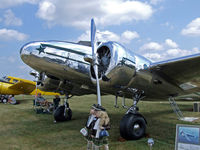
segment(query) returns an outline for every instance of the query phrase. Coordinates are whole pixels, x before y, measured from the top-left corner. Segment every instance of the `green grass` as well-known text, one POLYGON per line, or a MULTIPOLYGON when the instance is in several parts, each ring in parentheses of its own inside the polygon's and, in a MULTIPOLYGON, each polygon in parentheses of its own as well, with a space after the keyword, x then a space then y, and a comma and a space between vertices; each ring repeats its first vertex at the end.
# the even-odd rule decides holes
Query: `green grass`
MULTIPOLYGON (((74 97, 69 100, 71 108, 73 112, 73 119, 68 122, 59 123, 53 124, 53 115, 43 114, 37 114, 33 111, 32 104, 33 96, 15 96, 21 103, 18 105, 0 104, 0 149, 7 150, 63 150, 61 149, 70 150, 86 150, 86 142, 83 137, 79 132, 82 127, 84 127, 88 114, 90 108, 93 103, 96 103, 96 96, 92 95, 87 95, 89 96, 74 97)), ((147 132, 148 137, 154 138, 155 142, 152 150, 174 150, 175 136, 176 124, 199 124, 199 120, 195 123, 190 123, 177 120, 176 115, 174 114, 168 101, 154 102, 150 101, 142 101, 138 104, 140 111, 145 117, 148 123, 147 132)), ((147 137, 136 141, 128 141, 120 142, 119 125, 121 119, 126 111, 126 110, 120 107, 119 109, 113 107, 114 101, 114 96, 103 96, 102 99, 103 106, 106 108, 111 119, 111 127, 109 140, 110 150, 149 150, 147 143, 147 137)), ((184 116, 199 116, 199 113, 195 113, 191 111, 192 106, 192 102, 178 102, 180 108, 183 112, 184 116)), ((130 106, 133 101, 129 100, 125 102, 130 106)), ((47 99, 52 100, 52 97, 47 97, 47 99)))

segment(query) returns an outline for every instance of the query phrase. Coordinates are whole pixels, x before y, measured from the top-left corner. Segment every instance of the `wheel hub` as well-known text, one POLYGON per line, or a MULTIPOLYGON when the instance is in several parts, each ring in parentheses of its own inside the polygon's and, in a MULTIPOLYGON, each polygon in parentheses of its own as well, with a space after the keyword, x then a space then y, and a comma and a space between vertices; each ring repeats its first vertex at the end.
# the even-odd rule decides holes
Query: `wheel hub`
POLYGON ((140 130, 140 125, 138 124, 134 124, 133 128, 134 130, 135 131, 140 130))
POLYGON ((139 124, 135 124, 134 126, 134 130, 136 130, 140 129, 140 125, 139 124))
POLYGON ((135 124, 134 124, 133 128, 133 132, 138 135, 140 135, 140 134, 142 131, 141 126, 137 123, 135 124))

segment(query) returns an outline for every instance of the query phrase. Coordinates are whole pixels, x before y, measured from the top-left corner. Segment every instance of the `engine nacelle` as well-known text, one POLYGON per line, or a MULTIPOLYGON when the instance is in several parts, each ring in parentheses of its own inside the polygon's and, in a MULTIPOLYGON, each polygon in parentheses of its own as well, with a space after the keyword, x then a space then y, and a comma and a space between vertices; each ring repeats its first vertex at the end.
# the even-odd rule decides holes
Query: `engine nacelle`
MULTIPOLYGON (((101 86, 110 87, 121 87, 128 86, 129 83, 136 73, 135 62, 135 57, 129 53, 127 51, 123 46, 115 42, 105 42, 107 43, 103 43, 98 47, 97 51, 98 65, 98 75, 101 86)), ((91 78, 94 83, 95 83, 96 79, 92 65, 91 67, 91 78)))
POLYGON ((49 77, 45 79, 39 87, 40 90, 44 91, 53 92, 51 91, 57 92, 61 92, 59 93, 64 94, 63 92, 66 91, 64 92, 69 92, 69 94, 72 90, 73 86, 70 82, 66 81, 64 81, 54 78, 49 78, 49 77))
POLYGON ((42 83, 43 84, 39 86, 39 89, 43 91, 56 91, 59 85, 60 81, 61 80, 58 80, 50 78, 46 78, 42 83))

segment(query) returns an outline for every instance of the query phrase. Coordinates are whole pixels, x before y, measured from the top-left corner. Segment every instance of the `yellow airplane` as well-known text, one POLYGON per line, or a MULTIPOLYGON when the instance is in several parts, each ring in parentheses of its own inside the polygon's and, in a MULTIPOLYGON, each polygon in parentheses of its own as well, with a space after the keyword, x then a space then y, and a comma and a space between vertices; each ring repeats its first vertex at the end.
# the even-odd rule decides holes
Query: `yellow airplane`
POLYGON ((5 95, 17 95, 21 94, 32 95, 37 95, 37 93, 41 93, 43 95, 60 95, 59 93, 51 92, 45 92, 38 89, 36 89, 36 82, 28 80, 15 77, 10 76, 6 76, 2 78, 4 79, 0 79, 0 94, 5 95))

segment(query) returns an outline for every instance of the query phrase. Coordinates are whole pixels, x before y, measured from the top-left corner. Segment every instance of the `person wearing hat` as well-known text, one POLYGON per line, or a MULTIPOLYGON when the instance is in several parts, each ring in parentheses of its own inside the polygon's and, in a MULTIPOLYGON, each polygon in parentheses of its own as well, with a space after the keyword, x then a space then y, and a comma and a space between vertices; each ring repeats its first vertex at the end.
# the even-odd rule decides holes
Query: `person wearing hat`
POLYGON ((95 114, 97 113, 95 112, 102 110, 103 108, 96 104, 93 104, 90 110, 90 114, 88 118, 84 129, 83 127, 81 130, 81 132, 85 137, 87 141, 87 150, 90 150, 91 148, 94 149, 93 138, 96 132, 96 130, 94 130, 94 127, 98 118, 97 118, 95 114), (85 132, 86 132, 88 133, 85 134, 85 132), (84 135, 83 133, 84 132, 84 135))
POLYGON ((93 104, 92 107, 95 111, 106 111, 106 109, 100 105, 98 104, 93 104))
POLYGON ((47 101, 46 100, 42 95, 43 94, 39 93, 38 94, 35 100, 35 101, 40 103, 42 105, 46 105, 47 101))
POLYGON ((97 119, 95 115, 95 105, 93 105, 90 110, 90 114, 86 123, 87 132, 88 132, 86 137, 85 137, 87 141, 87 150, 90 150, 93 146, 92 136, 90 135, 92 135, 92 131, 94 126, 97 119))
POLYGON ((91 135, 93 139, 93 146, 94 150, 100 150, 98 149, 102 146, 104 146, 105 150, 109 150, 108 144, 108 140, 107 138, 108 134, 109 133, 104 130, 106 130, 110 129, 110 125, 109 124, 110 120, 105 109, 101 106, 100 105, 96 105, 95 110, 95 114, 97 118, 97 121, 96 119, 95 124, 92 130, 92 135, 91 135), (104 131, 105 131, 107 134, 101 134, 103 130, 104 131))
POLYGON ((37 97, 35 99, 36 104, 37 102, 42 106, 45 108, 44 111, 45 112, 50 113, 50 106, 52 103, 47 101, 42 95, 41 93, 38 93, 37 97))

